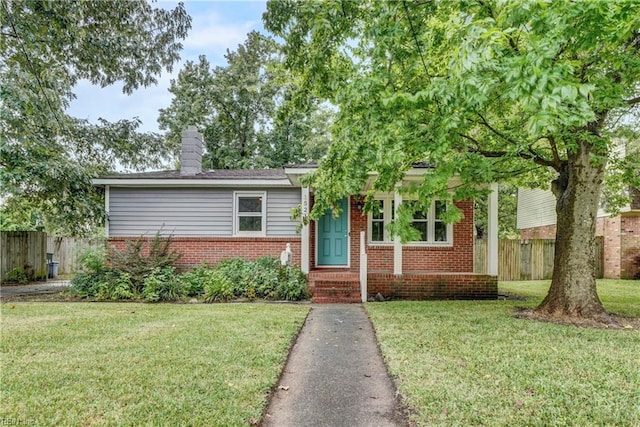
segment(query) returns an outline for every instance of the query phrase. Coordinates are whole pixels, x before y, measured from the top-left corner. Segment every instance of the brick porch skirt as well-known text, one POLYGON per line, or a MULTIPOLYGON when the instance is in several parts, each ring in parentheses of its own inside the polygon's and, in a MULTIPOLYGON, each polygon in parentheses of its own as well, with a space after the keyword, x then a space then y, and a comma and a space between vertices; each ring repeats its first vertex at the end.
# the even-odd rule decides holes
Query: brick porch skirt
POLYGON ((368 272, 367 279, 368 294, 371 296, 379 293, 386 298, 391 298, 417 300, 446 299, 496 299, 498 294, 497 277, 470 273, 444 273, 422 272, 406 272, 401 275, 396 275, 386 272, 368 272))

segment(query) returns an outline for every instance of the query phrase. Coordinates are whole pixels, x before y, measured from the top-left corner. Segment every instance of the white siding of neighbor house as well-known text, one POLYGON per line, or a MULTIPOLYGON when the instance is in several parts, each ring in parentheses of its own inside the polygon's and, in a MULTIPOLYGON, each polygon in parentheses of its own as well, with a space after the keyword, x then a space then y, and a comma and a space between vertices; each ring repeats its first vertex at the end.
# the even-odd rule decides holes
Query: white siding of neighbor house
MULTIPOLYGON (((517 198, 517 211, 516 228, 520 230, 530 228, 556 224, 557 218, 555 209, 556 205, 556 199, 552 192, 548 190, 519 188, 517 198)), ((600 207, 597 213, 597 217, 602 217, 610 215, 605 210, 600 207)), ((629 205, 622 208, 622 211, 629 210, 629 205)))
MULTIPOLYGON (((111 186, 110 190, 109 205, 109 236, 136 236, 144 234, 152 235, 161 230, 165 235, 202 237, 215 236, 228 237, 233 235, 233 197, 234 189, 196 188, 120 188, 111 186)), ((296 222, 290 220, 290 209, 300 203, 300 189, 267 189, 267 236, 279 236, 296 235, 296 222)))
POLYGON ((523 229, 548 225, 552 225, 556 223, 556 216, 555 207, 556 203, 555 196, 549 191, 537 189, 530 189, 518 188, 517 211, 517 229, 523 229))

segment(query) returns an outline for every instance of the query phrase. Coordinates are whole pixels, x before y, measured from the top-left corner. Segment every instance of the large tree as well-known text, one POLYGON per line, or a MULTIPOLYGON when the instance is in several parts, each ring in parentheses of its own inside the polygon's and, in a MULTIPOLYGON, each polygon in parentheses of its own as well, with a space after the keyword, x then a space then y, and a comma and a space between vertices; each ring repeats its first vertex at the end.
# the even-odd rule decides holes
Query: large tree
MULTIPOLYGON (((307 89, 339 106, 333 143, 314 180, 321 210, 335 199, 359 189, 371 170, 379 173, 373 189, 390 191, 414 162, 427 162, 436 166, 419 185, 410 189, 424 204, 434 197, 459 199, 474 195, 479 185, 511 178, 552 189, 557 199, 557 238, 554 273, 549 293, 537 310, 540 315, 609 319, 596 293, 594 235, 597 212, 606 166, 620 133, 640 102, 640 3, 636 1, 609 1, 569 2, 468 0, 464 1, 311 1, 271 0, 265 18, 267 28, 285 39, 288 65, 299 73, 307 89), (460 184, 451 194, 447 190, 448 179, 457 175, 460 184)), ((622 176, 631 180, 639 178, 637 157, 629 156, 615 163, 622 176)), ((404 215, 399 215, 397 233, 402 228, 404 215)))
POLYGON ((3 215, 14 215, 18 223, 25 209, 45 218, 48 229, 70 234, 84 234, 105 217, 100 198, 91 184, 91 177, 117 167, 138 169, 159 164, 169 150, 162 137, 156 134, 140 134, 137 130, 140 124, 139 119, 125 119, 112 123, 102 120, 97 125, 66 115, 66 109, 74 98, 73 88, 82 78, 103 87, 121 81, 126 94, 140 87, 157 83, 157 76, 164 70, 170 71, 182 46, 179 41, 185 37, 190 26, 190 19, 181 3, 173 11, 154 8, 145 0, 109 2, 73 1, 0 0, 0 195, 4 200, 3 215))
POLYGON ((330 111, 323 107, 313 98, 297 103, 295 79, 284 69, 279 46, 274 40, 255 31, 248 34, 247 40, 234 51, 228 50, 225 56, 227 64, 212 69, 205 56, 200 56, 198 62, 188 61, 180 72, 177 79, 171 81, 170 91, 174 96, 170 106, 160 111, 159 122, 160 128, 166 130, 168 139, 174 144, 179 144, 181 132, 186 126, 195 125, 204 135, 206 147, 203 163, 204 168, 248 168, 279 167, 289 163, 315 160, 326 151, 329 139, 326 131, 330 117, 330 111))

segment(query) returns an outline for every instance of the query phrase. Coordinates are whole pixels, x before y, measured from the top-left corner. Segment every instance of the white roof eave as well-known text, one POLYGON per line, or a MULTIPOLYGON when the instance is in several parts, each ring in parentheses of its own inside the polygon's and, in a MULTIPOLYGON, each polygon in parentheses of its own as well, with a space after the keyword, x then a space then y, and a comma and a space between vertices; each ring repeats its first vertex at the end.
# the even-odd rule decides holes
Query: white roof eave
POLYGON ((161 179, 163 178, 153 179, 119 178, 98 178, 91 181, 95 185, 99 186, 106 185, 120 187, 126 186, 127 187, 292 187, 294 186, 290 180, 286 178, 280 179, 214 179, 161 179))

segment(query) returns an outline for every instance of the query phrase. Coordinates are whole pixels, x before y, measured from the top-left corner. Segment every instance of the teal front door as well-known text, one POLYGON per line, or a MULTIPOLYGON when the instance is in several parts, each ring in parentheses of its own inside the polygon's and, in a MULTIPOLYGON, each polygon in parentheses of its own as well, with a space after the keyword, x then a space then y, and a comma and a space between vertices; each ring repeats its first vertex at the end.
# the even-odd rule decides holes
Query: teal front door
POLYGON ((341 212, 338 218, 334 218, 331 210, 327 210, 317 223, 317 266, 348 266, 348 217, 349 215, 347 198, 340 200, 339 205, 341 212))

